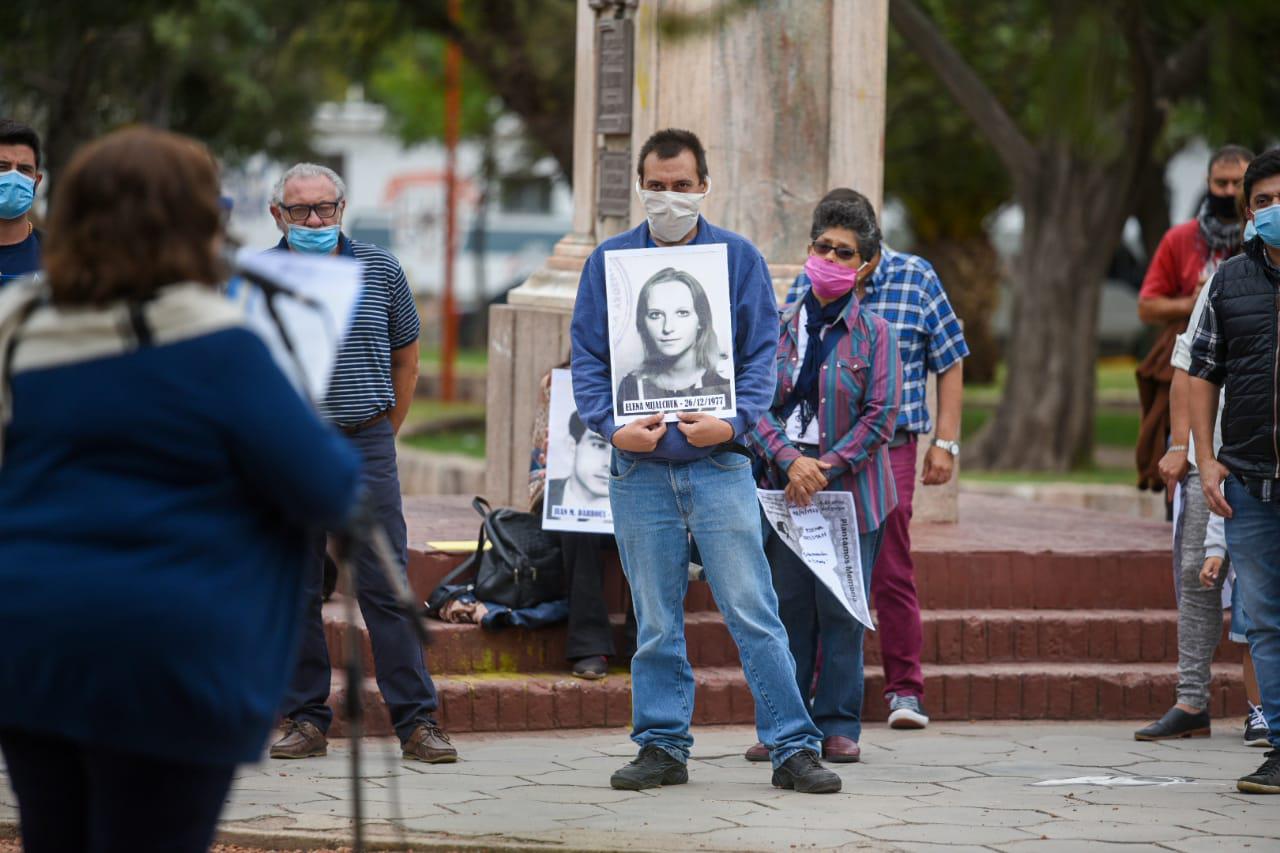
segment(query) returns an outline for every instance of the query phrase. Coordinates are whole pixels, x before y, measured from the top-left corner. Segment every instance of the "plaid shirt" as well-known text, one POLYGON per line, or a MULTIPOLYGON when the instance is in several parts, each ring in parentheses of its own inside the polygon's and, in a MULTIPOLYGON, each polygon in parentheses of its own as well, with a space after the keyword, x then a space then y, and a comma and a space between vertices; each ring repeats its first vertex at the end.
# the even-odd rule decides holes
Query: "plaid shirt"
MULTIPOLYGON (((901 368, 893 329, 884 319, 862 310, 853 298, 835 322, 844 324, 848 330, 822 364, 819 380, 819 405, 817 414, 820 460, 833 466, 827 472, 828 490, 852 492, 860 532, 867 533, 879 527, 898 502, 887 446, 894 433, 901 396, 901 368)), ((800 336, 808 333, 800 324, 801 306, 796 304, 783 317, 776 358, 777 380, 772 406, 747 436, 748 443, 768 464, 766 486, 781 489, 787 481, 785 472, 801 452, 787 436, 785 423, 778 410, 790 395, 799 367, 798 351, 800 336)))
MULTIPOLYGON (((865 289, 862 306, 887 320, 896 332, 903 367, 901 408, 898 415, 897 429, 925 435, 933 429, 926 398, 927 372, 944 373, 969 354, 960 325, 939 279, 931 264, 918 256, 893 250, 882 242, 879 263, 865 289)), ((786 297, 786 307, 798 302, 811 284, 803 271, 793 283, 786 297)))

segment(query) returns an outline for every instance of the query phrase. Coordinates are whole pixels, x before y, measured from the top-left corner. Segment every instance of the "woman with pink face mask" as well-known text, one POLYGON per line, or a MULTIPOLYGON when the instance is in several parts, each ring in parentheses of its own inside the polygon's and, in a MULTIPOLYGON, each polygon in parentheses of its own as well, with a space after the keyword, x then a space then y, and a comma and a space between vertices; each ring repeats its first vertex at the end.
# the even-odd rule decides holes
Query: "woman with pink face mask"
MULTIPOLYGON (((750 443, 767 465, 760 486, 785 490, 790 503, 806 507, 819 490, 852 492, 857 519, 864 587, 867 595, 881 539, 881 525, 898 502, 887 447, 894 433, 901 394, 901 366, 895 335, 886 320, 860 308, 857 296, 879 253, 880 233, 876 222, 847 200, 824 201, 815 211, 806 269, 812 287, 782 316, 777 355, 777 384, 772 406, 749 435, 750 443)), ((823 733, 823 758, 835 763, 859 761, 863 686, 863 627, 772 529, 766 528, 766 551, 802 694, 808 697, 821 647, 823 663, 812 702, 812 717, 823 733)), ((759 743, 746 752, 748 760, 768 760, 768 749, 759 743)))

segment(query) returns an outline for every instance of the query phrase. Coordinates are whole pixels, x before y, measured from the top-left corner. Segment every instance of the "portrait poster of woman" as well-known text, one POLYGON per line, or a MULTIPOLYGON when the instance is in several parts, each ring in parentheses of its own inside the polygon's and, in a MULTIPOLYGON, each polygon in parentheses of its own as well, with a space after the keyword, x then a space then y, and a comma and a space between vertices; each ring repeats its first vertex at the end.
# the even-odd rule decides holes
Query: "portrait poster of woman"
POLYGON ((727 252, 723 244, 670 247, 606 251, 605 256, 615 423, 624 424, 661 411, 667 421, 675 421, 679 412, 705 412, 728 419, 736 414, 727 252))

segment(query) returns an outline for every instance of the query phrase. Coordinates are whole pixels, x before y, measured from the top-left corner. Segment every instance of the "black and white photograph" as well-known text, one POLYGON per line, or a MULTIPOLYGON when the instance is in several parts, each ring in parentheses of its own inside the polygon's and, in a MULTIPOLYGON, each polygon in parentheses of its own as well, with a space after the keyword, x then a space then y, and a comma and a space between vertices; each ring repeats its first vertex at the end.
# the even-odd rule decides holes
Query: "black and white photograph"
POLYGON ((546 483, 542 529, 613 534, 609 497, 611 446, 602 436, 587 429, 577 414, 573 396, 571 371, 567 369, 552 370, 551 392, 549 409, 546 483))
POLYGON ((680 412, 705 412, 727 418, 736 415, 727 254, 724 244, 607 251, 605 255, 606 287, 608 298, 615 423, 624 424, 661 411, 667 421, 677 420, 680 412))

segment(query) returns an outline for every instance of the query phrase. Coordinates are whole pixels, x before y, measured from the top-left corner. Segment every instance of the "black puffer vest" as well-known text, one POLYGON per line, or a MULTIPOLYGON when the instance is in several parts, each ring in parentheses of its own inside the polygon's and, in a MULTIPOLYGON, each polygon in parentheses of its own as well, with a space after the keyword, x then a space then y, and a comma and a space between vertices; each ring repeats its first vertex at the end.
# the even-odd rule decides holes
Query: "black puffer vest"
POLYGON ((1210 297, 1217 321, 1218 332, 1225 345, 1225 407, 1222 418, 1222 447, 1218 458, 1234 475, 1246 480, 1280 479, 1280 354, 1280 293, 1263 257, 1263 243, 1258 237, 1245 244, 1243 252, 1226 261, 1219 267, 1210 297))

